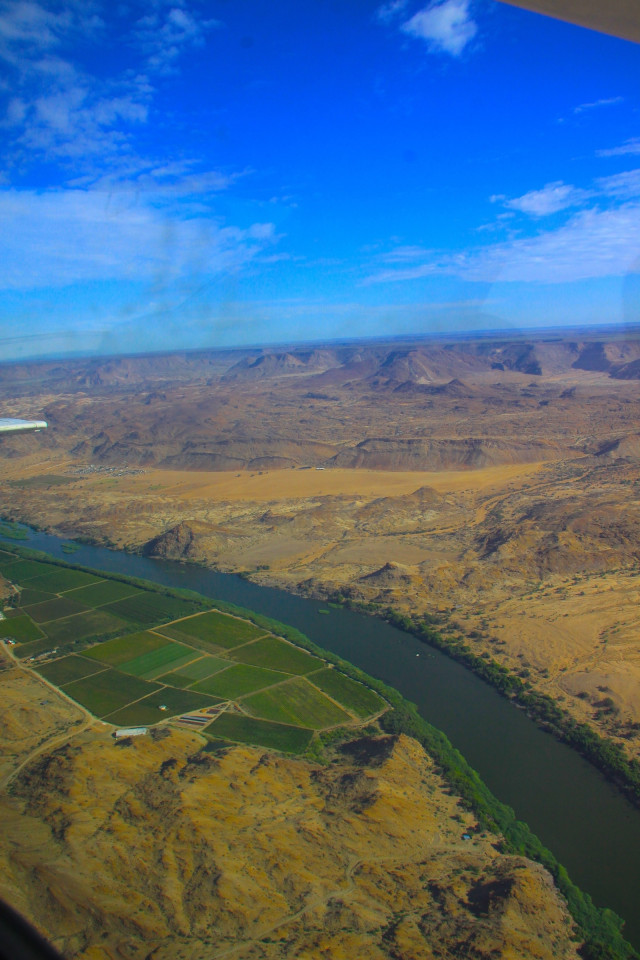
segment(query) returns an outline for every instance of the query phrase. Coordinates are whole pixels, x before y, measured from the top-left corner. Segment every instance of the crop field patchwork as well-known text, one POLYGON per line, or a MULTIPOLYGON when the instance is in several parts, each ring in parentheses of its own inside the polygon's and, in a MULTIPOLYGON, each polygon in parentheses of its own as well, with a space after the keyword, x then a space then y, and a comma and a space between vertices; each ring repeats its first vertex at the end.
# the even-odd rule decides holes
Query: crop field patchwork
POLYGON ((54 593, 62 593, 69 590, 92 583, 98 582, 99 578, 93 575, 77 570, 58 567, 52 565, 47 573, 36 577, 29 582, 31 586, 54 593))
MULTIPOLYGON (((204 679, 230 666, 230 660, 209 656, 202 656, 201 651, 193 651, 198 658, 193 660, 187 664, 179 667, 175 664, 172 668, 172 675, 178 674, 186 679, 191 683, 204 679)), ((184 684, 177 684, 181 686, 184 684)))
POLYGON ((43 631, 26 615, 22 615, 0 621, 0 637, 9 637, 14 639, 19 643, 25 643, 43 637, 43 631))
POLYGON ((59 620, 48 623, 44 629, 54 645, 73 645, 88 638, 97 640, 123 632, 130 627, 125 622, 104 612, 100 610, 92 610, 59 620))
POLYGON ((291 753, 300 753, 307 747, 313 734, 311 730, 287 725, 259 720, 253 718, 224 712, 206 730, 206 734, 214 743, 216 738, 228 739, 232 741, 251 744, 291 753))
POLYGON ((309 673, 324 666, 324 662, 316 657, 282 639, 270 635, 233 651, 229 654, 232 658, 241 662, 283 671, 291 674, 302 675, 309 673))
POLYGON ((36 589, 32 589, 27 586, 22 588, 20 592, 20 606, 25 607, 42 602, 46 600, 56 599, 56 595, 36 589))
POLYGON ((160 682, 177 688, 184 689, 192 686, 194 682, 192 678, 186 677, 182 675, 177 671, 162 674, 154 678, 160 682))
POLYGON ((103 580, 96 583, 77 588, 67 594, 68 597, 79 601, 89 607, 99 607, 125 598, 134 596, 144 592, 131 585, 115 580, 103 580))
POLYGON ((162 673, 167 671, 169 664, 180 661, 189 662, 197 656, 197 652, 193 650, 174 642, 170 642, 166 645, 143 653, 121 664, 119 668, 126 673, 147 678, 152 678, 146 675, 156 672, 162 673))
POLYGON ((10 553, 0 551, 0 569, 13 571, 13 579, 22 589, 22 599, 31 601, 27 610, 9 608, 0 624, 0 637, 16 637, 15 654, 28 661, 44 652, 50 659, 32 662, 34 669, 95 715, 115 725, 151 725, 184 713, 201 710, 231 699, 249 714, 226 713, 211 723, 216 732, 206 733, 212 741, 226 738, 295 753, 305 749, 314 731, 353 722, 353 716, 364 718, 380 711, 385 702, 367 687, 326 666, 325 661, 246 620, 213 610, 198 613, 199 603, 65 567, 28 560, 14 560, 10 553))
POLYGON ((99 660, 112 666, 119 666, 144 654, 167 646, 170 642, 165 638, 150 632, 138 632, 110 640, 93 647, 85 652, 85 656, 99 660))
POLYGON ((315 673, 309 678, 310 682, 359 717, 364 718, 379 712, 385 706, 385 702, 372 690, 364 685, 353 680, 335 669, 327 669, 315 673))
POLYGON ((107 722, 115 724, 126 724, 143 723, 148 724, 157 723, 161 720, 188 712, 202 709, 215 705, 221 701, 213 696, 205 696, 186 690, 182 690, 170 687, 164 687, 138 703, 132 704, 124 709, 119 709, 110 714, 104 716, 107 722), (161 707, 167 708, 162 711, 161 707))
POLYGON ((103 717, 157 690, 159 685, 120 673, 110 668, 94 675, 68 683, 65 687, 65 692, 98 717, 103 717))
POLYGON ((199 682, 192 687, 193 690, 211 693, 225 699, 235 699, 288 679, 287 674, 245 664, 236 664, 227 669, 199 682))
POLYGON ((105 669, 104 665, 96 661, 91 661, 77 655, 70 655, 39 666, 38 670, 47 680, 61 687, 70 682, 90 676, 105 669))
POLYGON ((205 649, 216 647, 220 649, 230 649, 251 640, 265 635, 266 631, 247 621, 214 611, 209 611, 169 625, 162 631, 177 639, 188 639, 192 643, 205 649))
POLYGON ((186 616, 193 612, 195 604, 191 602, 150 591, 141 591, 134 595, 108 604, 104 609, 135 624, 143 626, 156 624, 186 616))
POLYGON ((24 608, 26 613, 37 623, 44 623, 61 619, 78 613, 85 612, 88 608, 84 605, 66 597, 54 597, 53 599, 47 600, 24 608))
POLYGON ((56 568, 52 565, 30 560, 14 560, 10 563, 0 562, 0 571, 6 577, 14 582, 19 583, 29 582, 35 578, 44 575, 49 574, 56 568))
POLYGON ((352 718, 342 709, 328 699, 307 681, 300 676, 276 687, 253 694, 243 699, 242 704, 252 715, 264 719, 318 729, 351 722, 352 718))

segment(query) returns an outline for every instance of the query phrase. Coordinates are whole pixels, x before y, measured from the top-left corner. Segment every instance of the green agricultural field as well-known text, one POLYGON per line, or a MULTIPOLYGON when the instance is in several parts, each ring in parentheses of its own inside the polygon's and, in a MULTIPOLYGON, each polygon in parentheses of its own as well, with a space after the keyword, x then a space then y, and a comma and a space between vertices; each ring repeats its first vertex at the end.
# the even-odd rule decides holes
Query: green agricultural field
POLYGON ((230 649, 248 641, 264 635, 266 631, 247 621, 214 611, 205 612, 162 628, 162 632, 178 639, 185 639, 203 649, 230 649))
POLYGON ((21 589, 20 594, 20 605, 23 607, 43 602, 47 600, 55 599, 56 595, 51 593, 26 586, 21 589))
POLYGON ((129 624, 104 612, 100 610, 89 610, 71 617, 48 623, 44 629, 51 640, 57 645, 75 644, 88 638, 96 640, 129 630, 129 624))
POLYGON ((159 685, 123 674, 113 669, 107 669, 100 673, 68 683, 65 687, 65 693, 80 703, 98 717, 103 717, 121 708, 158 690, 159 685))
POLYGON ((176 688, 185 689, 191 687, 194 682, 192 678, 186 677, 181 674, 177 671, 173 671, 168 673, 162 674, 154 678, 160 682, 176 688))
POLYGON ((224 699, 235 699, 288 679, 287 674, 245 664, 237 664, 195 684, 191 689, 213 694, 224 699))
MULTIPOLYGON (((189 683, 204 679, 230 666, 230 660, 209 656, 202 656, 199 651, 194 651, 199 658, 179 667, 173 666, 171 676, 178 674, 188 680, 189 683)), ((175 684, 178 686, 184 686, 184 684, 175 684)), ((166 680, 165 682, 169 683, 173 681, 166 680)))
POLYGON ((242 662, 277 670, 296 675, 304 675, 324 666, 324 661, 291 644, 286 641, 274 636, 268 636, 233 651, 229 655, 234 659, 242 662))
POLYGON ((116 580, 102 580, 102 581, 75 589, 67 595, 89 607, 99 607, 129 597, 144 593, 135 587, 116 580))
POLYGON ((88 608, 82 604, 70 599, 66 597, 59 597, 35 604, 24 608, 26 613, 35 621, 40 624, 50 621, 54 621, 80 613, 85 612, 88 608))
MULTIPOLYGON (((45 638, 21 644, 13 648, 13 652, 19 659, 24 660, 45 652, 54 650, 58 650, 57 646, 51 642, 50 638, 45 638)), ((58 651, 58 655, 62 655, 62 651, 58 651)))
POLYGON ((144 654, 170 645, 170 641, 153 633, 145 632, 138 632, 106 641, 85 651, 85 656, 99 660, 112 666, 119 666, 144 654))
POLYGON ((353 680, 335 669, 327 669, 313 674, 309 679, 311 683, 359 717, 364 718, 377 713, 385 707, 385 702, 372 690, 364 685, 353 680))
POLYGON ((195 603, 149 591, 141 591, 132 596, 110 603, 105 608, 114 614, 136 624, 149 626, 188 615, 194 612, 195 603))
POLYGON ((0 563, 0 571, 6 577, 16 583, 22 583, 30 581, 40 576, 49 574, 57 568, 54 565, 31 560, 14 560, 8 564, 0 563))
POLYGON ((167 687, 163 687, 139 703, 133 704, 125 710, 120 709, 105 717, 107 722, 118 725, 141 723, 152 724, 171 717, 212 706, 220 702, 217 698, 210 696, 204 696, 190 691, 167 687), (160 706, 166 706, 167 710, 160 710, 160 706))
POLYGON ((155 672, 161 673, 166 672, 170 664, 179 661, 188 662, 197 656, 197 652, 193 650, 174 642, 170 642, 164 646, 142 653, 131 659, 120 664, 119 667, 123 672, 137 676, 143 676, 147 679, 154 679, 149 675, 155 672))
POLYGON ((50 662, 37 667, 39 673, 52 683, 61 687, 70 682, 90 676, 105 669, 104 665, 75 655, 71 655, 50 662))
POLYGON ((237 742, 252 744, 289 753, 301 753, 308 745, 310 740, 313 735, 312 731, 292 726, 264 721, 240 715, 224 712, 207 728, 204 734, 214 742, 219 738, 237 742))
POLYGON ((325 696, 302 677, 298 677, 276 687, 253 694, 243 699, 242 704, 251 714, 265 720, 271 720, 316 729, 352 722, 352 718, 343 710, 329 700, 325 696))
POLYGON ((19 615, 10 619, 0 620, 0 637, 9 637, 14 639, 19 643, 25 643, 29 641, 36 640, 43 637, 43 631, 26 615, 19 615))
POLYGON ((98 582, 99 578, 93 575, 75 569, 59 567, 51 565, 48 572, 44 575, 36 577, 30 582, 30 586, 40 589, 55 593, 59 593, 92 583, 98 582))

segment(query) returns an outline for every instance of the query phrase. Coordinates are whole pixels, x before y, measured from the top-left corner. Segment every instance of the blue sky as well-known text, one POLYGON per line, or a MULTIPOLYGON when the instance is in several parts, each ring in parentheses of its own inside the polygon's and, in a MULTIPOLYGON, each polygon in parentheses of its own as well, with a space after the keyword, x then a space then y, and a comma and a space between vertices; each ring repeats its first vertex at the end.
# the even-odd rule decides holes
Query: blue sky
POLYGON ((0 0, 0 337, 4 359, 71 351, 111 352, 551 325, 640 321, 640 47, 489 0, 421 2, 198 0, 0 0))

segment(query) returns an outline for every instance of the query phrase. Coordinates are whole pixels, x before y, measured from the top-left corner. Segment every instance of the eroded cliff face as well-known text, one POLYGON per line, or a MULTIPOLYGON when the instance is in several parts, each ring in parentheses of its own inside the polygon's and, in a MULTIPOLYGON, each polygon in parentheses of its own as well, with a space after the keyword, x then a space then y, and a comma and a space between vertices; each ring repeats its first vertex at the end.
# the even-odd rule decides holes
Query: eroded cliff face
POLYGON ((161 740, 142 736, 118 747, 99 729, 83 732, 51 754, 40 754, 17 775, 0 806, 5 829, 0 852, 0 891, 53 939, 67 957, 88 960, 197 960, 204 958, 405 958, 576 958, 571 921, 547 873, 526 859, 499 854, 495 837, 475 835, 473 820, 446 791, 420 745, 404 736, 365 738, 339 749, 325 766, 248 747, 225 747, 216 754, 199 753, 202 741, 193 733, 174 730, 161 740))

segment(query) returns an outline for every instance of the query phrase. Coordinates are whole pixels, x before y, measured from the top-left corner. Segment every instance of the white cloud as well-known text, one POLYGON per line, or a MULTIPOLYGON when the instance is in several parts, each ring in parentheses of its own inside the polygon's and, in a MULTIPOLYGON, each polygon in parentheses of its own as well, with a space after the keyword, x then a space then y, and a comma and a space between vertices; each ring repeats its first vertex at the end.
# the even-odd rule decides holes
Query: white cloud
POLYGON ((640 198, 640 169, 635 169, 599 179, 596 182, 599 189, 605 195, 625 200, 636 199, 640 198))
POLYGON ((621 95, 616 97, 606 98, 602 98, 596 101, 582 104, 574 108, 573 113, 577 115, 586 112, 604 107, 614 106, 623 103, 624 99, 621 95))
POLYGON ((0 57, 10 73, 12 94, 1 123, 10 134, 4 136, 4 152, 9 164, 29 158, 62 162, 77 169, 119 163, 131 151, 135 127, 146 123, 154 92, 153 77, 176 71, 179 59, 191 48, 204 44, 208 31, 218 24, 187 9, 181 0, 172 0, 167 4, 138 0, 132 10, 144 9, 145 15, 130 27, 130 11, 113 11, 107 0, 65 0, 56 4, 34 0, 0 0, 0 57), (91 44, 110 44, 134 52, 138 66, 107 76, 93 72, 90 56, 91 44), (83 68, 74 56, 79 44, 85 55, 83 68), (108 27, 99 14, 110 14, 108 27))
POLYGON ((442 2, 434 3, 420 11, 402 25, 403 32, 426 41, 433 52, 445 52, 456 57, 461 55, 467 45, 477 33, 477 26, 471 16, 469 8, 469 0, 442 0, 442 2))
POLYGON ((640 154, 640 138, 635 138, 627 140, 624 144, 617 147, 598 150, 597 152, 597 156, 602 157, 607 157, 627 155, 636 155, 640 154))
POLYGON ((586 191, 560 181, 547 184, 541 189, 528 192, 518 198, 508 198, 502 195, 491 196, 491 202, 501 202, 505 207, 537 218, 547 216, 583 203, 591 195, 586 191))
POLYGON ((532 238, 519 238, 505 243, 492 245, 467 254, 457 263, 450 264, 447 271, 457 273, 465 279, 552 283, 567 282, 610 276, 623 276, 630 272, 636 272, 640 250, 640 204, 626 204, 616 209, 608 210, 591 209, 577 213, 565 224, 557 229, 542 232, 532 238))
POLYGON ((640 203, 627 203, 613 210, 590 209, 575 214, 562 227, 541 232, 532 237, 514 239, 469 250, 456 254, 441 252, 411 267, 378 271, 366 278, 364 284, 410 281, 436 275, 454 275, 464 280, 478 282, 511 282, 562 283, 613 276, 623 276, 640 270, 640 203))
POLYGON ((420 246, 399 246, 382 255, 382 259, 386 262, 390 263, 397 262, 409 262, 423 259, 432 252, 420 246))
POLYGON ((219 21, 200 19, 174 4, 168 11, 147 14, 136 23, 135 36, 136 42, 147 57, 147 70, 163 74, 175 70, 175 62, 188 46, 203 46, 207 32, 220 25, 219 21))
POLYGON ((245 229, 226 225, 210 216, 185 216, 181 205, 175 210, 160 209, 149 202, 141 202, 133 195, 120 193, 113 195, 97 190, 59 190, 40 193, 35 190, 0 190, 0 217, 3 227, 0 243, 0 289, 21 289, 67 285, 79 282, 106 280, 124 280, 174 282, 188 278, 237 273, 257 258, 277 240, 273 224, 256 222, 245 229))
POLYGON ((376 16, 379 21, 383 23, 388 23, 401 16, 404 12, 408 4, 408 0, 391 0, 379 7, 376 13, 376 16))

